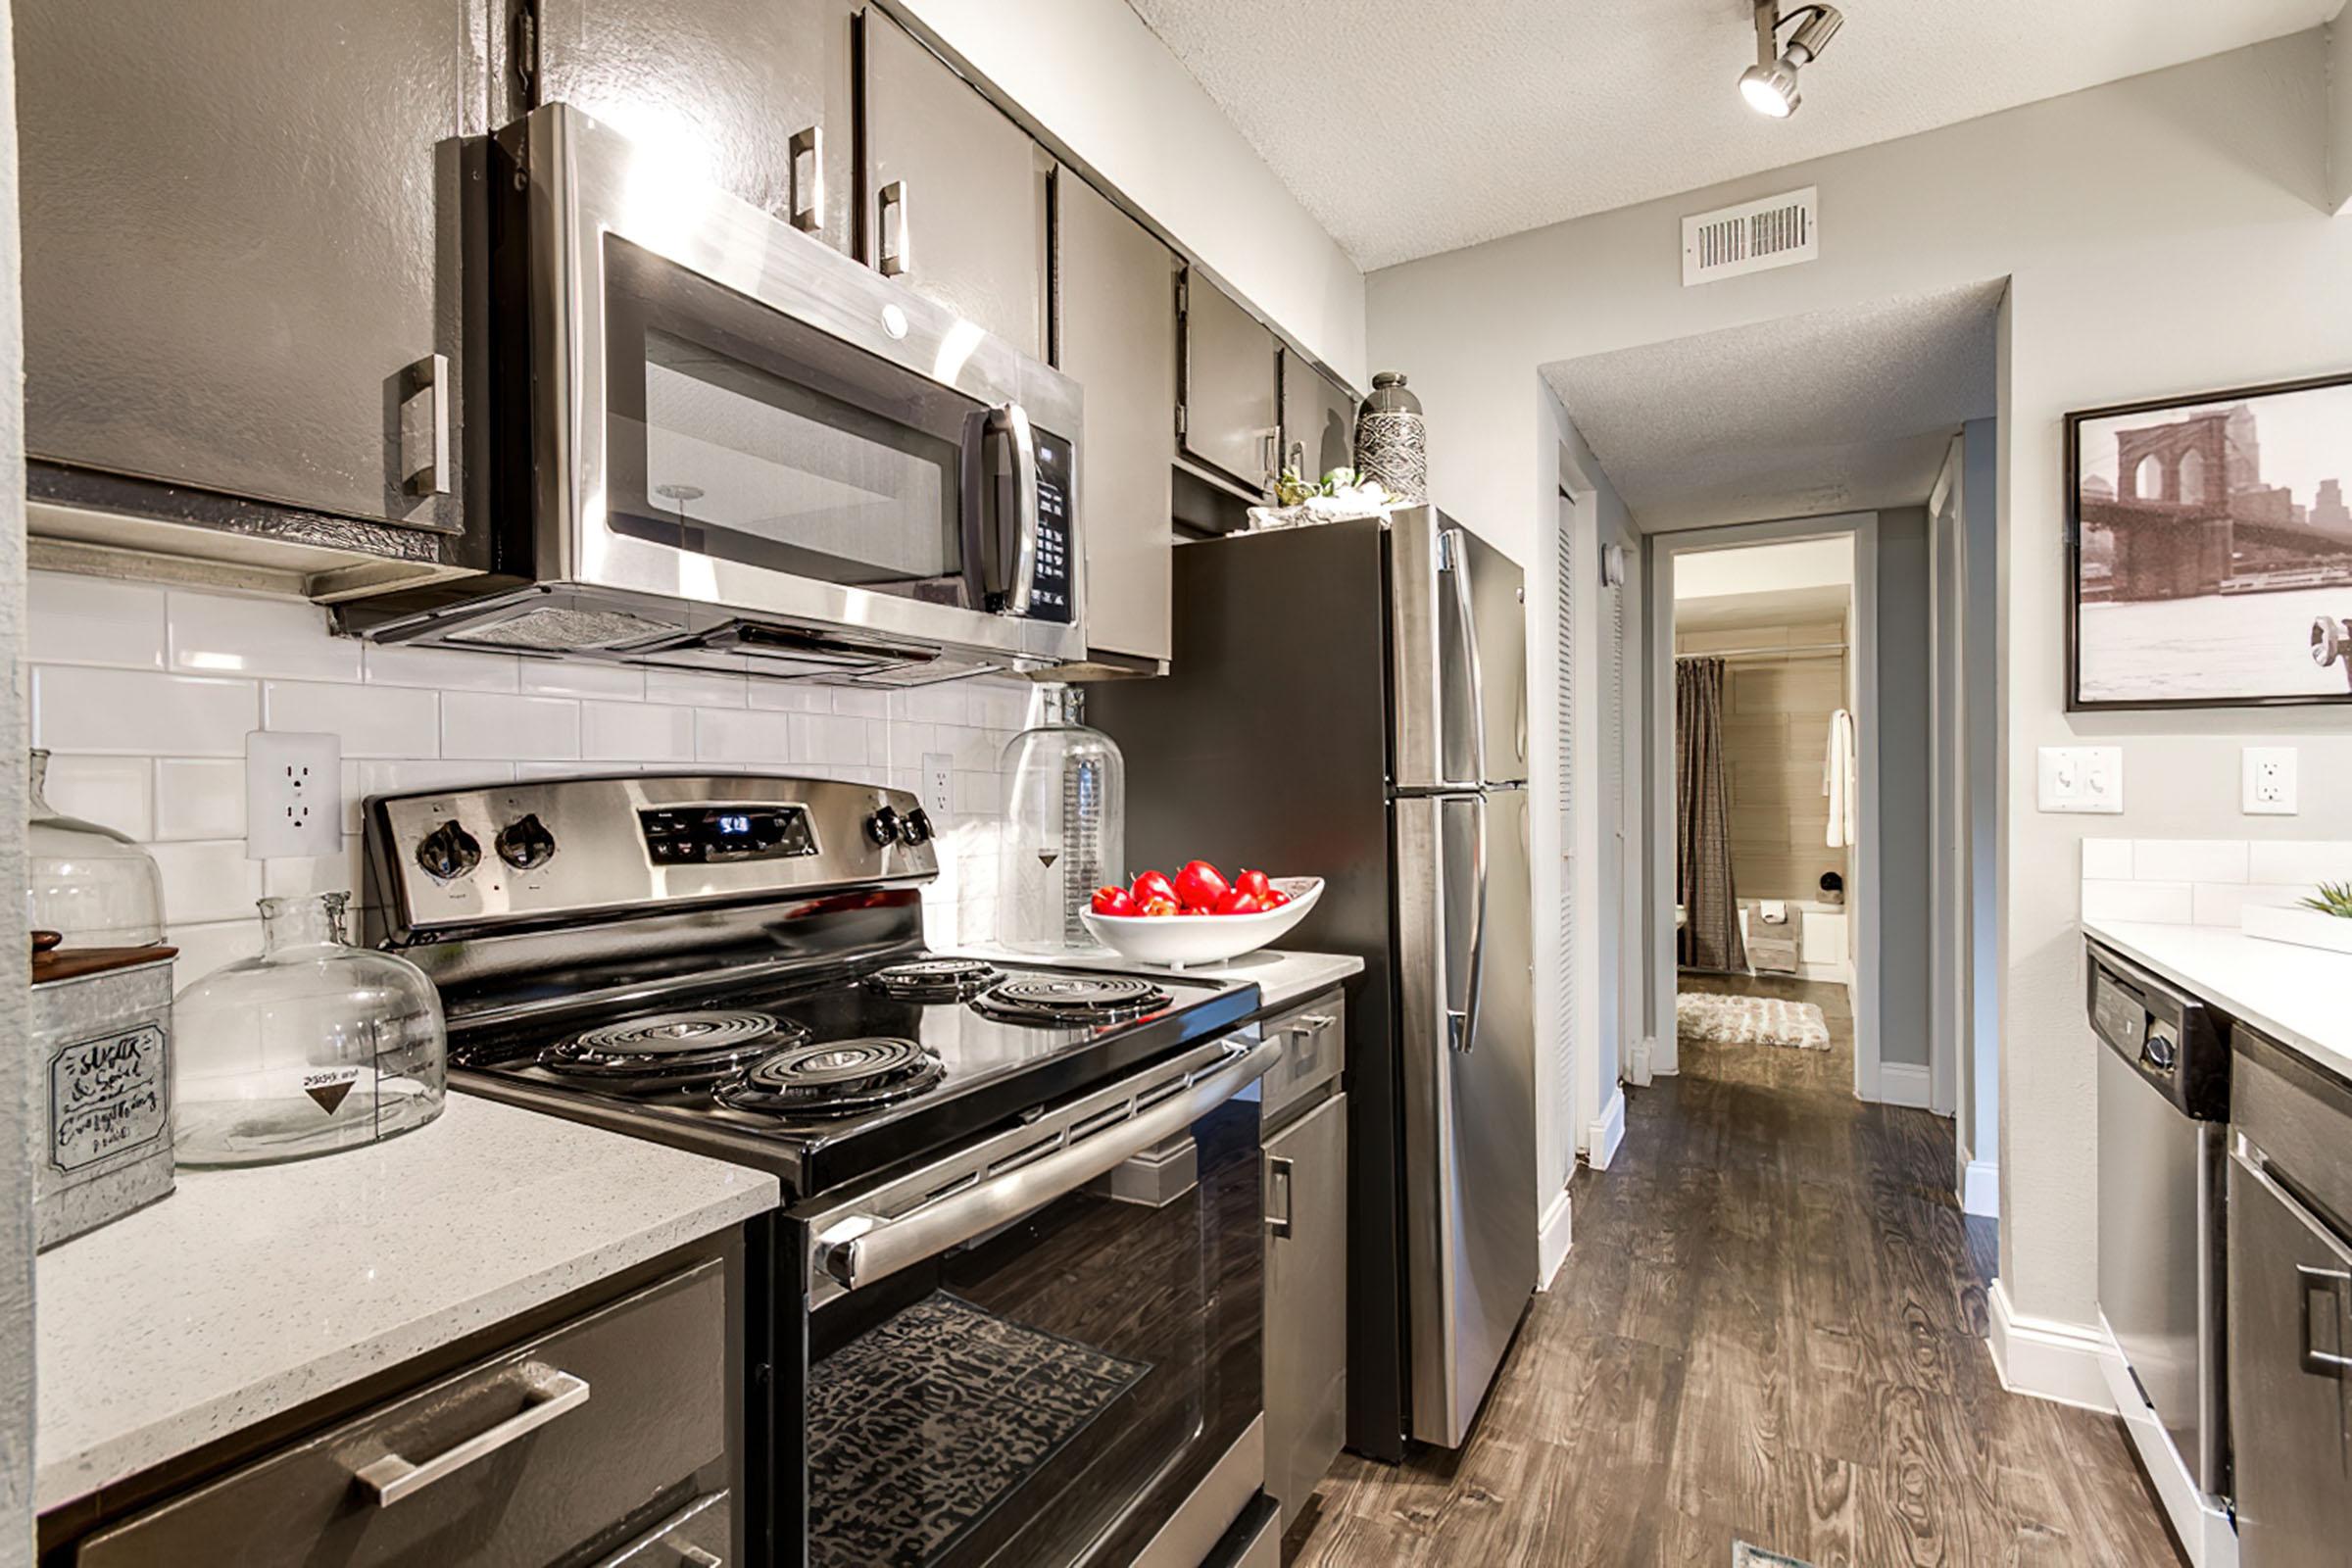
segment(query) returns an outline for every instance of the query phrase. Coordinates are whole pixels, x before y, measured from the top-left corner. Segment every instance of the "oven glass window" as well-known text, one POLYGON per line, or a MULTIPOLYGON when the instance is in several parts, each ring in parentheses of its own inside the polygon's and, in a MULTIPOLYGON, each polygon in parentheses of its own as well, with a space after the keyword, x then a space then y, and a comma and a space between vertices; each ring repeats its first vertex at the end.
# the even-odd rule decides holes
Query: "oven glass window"
POLYGON ((1260 1407, 1260 1223, 1256 1104, 1237 1100, 1200 1121, 1191 1137, 1154 1152, 1156 1188, 1131 1176, 1120 1198, 1107 1178, 976 1243, 833 1300, 811 1319, 806 1429, 808 1481, 808 1562, 822 1567, 1124 1561, 1246 1429, 1260 1407))
POLYGON ((974 402, 617 240, 608 239, 609 521, 613 529, 689 552, 830 583, 955 605, 971 602, 964 550, 963 445, 974 402))

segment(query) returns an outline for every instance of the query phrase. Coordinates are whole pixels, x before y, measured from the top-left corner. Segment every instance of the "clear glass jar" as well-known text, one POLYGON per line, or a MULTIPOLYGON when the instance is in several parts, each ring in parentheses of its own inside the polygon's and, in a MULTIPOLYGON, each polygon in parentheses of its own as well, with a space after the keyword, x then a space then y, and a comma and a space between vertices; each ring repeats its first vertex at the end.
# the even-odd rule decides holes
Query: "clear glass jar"
POLYGON ((1045 685, 1041 722, 1011 739, 1003 757, 1003 770, 1008 781, 1007 818, 999 882, 999 942, 1015 950, 1102 952, 1080 918, 1097 887, 1124 880, 1124 760, 1115 741, 1082 722, 1082 692, 1074 686, 1045 685))
POLYGON ((446 1089, 446 1033, 437 989, 419 968, 395 955, 345 945, 342 921, 348 895, 338 892, 259 902, 265 926, 263 954, 220 967, 182 990, 174 1001, 174 1143, 179 1163, 204 1166, 270 1163, 357 1147, 430 1122, 442 1110, 446 1089))
POLYGON ((63 949, 142 947, 160 944, 165 936, 160 873, 154 858, 134 841, 118 830, 59 813, 43 798, 50 753, 36 748, 29 753, 25 894, 27 917, 32 930, 59 932, 63 949))

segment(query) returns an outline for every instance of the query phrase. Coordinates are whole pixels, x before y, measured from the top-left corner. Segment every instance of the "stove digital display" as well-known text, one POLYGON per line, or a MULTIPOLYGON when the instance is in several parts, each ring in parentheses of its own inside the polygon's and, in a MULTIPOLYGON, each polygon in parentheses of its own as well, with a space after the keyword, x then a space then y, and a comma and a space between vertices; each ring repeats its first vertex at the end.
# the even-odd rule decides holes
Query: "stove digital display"
POLYGON ((797 806, 760 806, 756 807, 697 807, 651 809, 639 813, 650 857, 655 865, 718 863, 813 855, 818 851, 806 809, 797 806))

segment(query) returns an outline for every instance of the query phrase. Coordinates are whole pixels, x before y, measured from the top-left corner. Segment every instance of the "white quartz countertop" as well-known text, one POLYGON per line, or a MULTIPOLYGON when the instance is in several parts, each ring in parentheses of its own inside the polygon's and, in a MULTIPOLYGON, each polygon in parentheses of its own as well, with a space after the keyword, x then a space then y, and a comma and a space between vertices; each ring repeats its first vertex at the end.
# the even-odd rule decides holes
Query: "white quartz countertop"
POLYGON ((773 1175, 454 1092, 435 1123, 368 1148, 287 1164, 232 1170, 180 1170, 176 1192, 155 1204, 44 1253, 37 1259, 37 1507, 42 1511, 777 1205, 773 1175))
POLYGON ((1314 995, 1363 970, 1361 956, 1262 950, 1220 964, 1200 965, 1174 970, 1138 963, 1114 954, 1096 956, 1021 953, 984 946, 967 946, 957 951, 963 956, 1060 966, 1112 969, 1137 974, 1167 973, 1191 978, 1254 982, 1260 989, 1262 1004, 1269 1009, 1314 995))
POLYGON ((2352 1013, 2344 1003, 2352 994, 2352 956, 2251 937, 2238 928, 2085 919, 2084 933, 2337 1074, 2352 1078, 2352 1013))

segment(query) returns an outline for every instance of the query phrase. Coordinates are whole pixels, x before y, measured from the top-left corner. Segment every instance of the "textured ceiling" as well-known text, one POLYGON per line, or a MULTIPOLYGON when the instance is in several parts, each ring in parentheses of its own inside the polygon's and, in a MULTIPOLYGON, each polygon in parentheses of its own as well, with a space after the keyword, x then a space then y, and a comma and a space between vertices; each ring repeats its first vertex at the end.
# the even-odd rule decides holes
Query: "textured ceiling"
POLYGON ((1735 83, 1754 53, 1749 0, 1130 0, 1313 215, 1367 270, 1921 131, 2308 28, 2333 16, 2345 0, 1846 0, 1844 27, 1802 76, 1804 104, 1790 120, 1771 122, 1744 108, 1735 83))
POLYGON ((1996 317, 2005 284, 1994 282, 1740 327, 1548 365, 1542 371, 1641 528, 1650 532, 1923 503, 1928 498, 1951 437, 1963 421, 1995 413, 1996 317))

